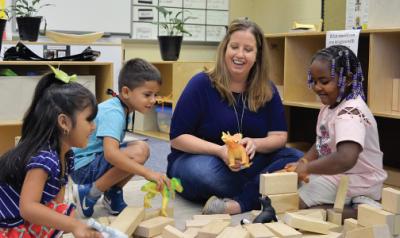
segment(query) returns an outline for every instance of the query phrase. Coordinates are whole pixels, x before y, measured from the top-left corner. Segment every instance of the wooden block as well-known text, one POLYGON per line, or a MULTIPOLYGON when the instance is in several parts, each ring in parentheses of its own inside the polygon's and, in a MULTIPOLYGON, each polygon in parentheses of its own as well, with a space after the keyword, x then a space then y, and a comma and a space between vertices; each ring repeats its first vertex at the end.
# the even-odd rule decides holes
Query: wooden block
POLYGON ((276 213, 278 214, 283 213, 290 211, 298 211, 299 207, 299 197, 297 191, 296 193, 280 194, 275 195, 271 195, 267 196, 271 199, 271 204, 274 208, 276 213))
POLYGON ((201 220, 186 220, 186 226, 187 230, 189 228, 200 228, 205 226, 211 222, 215 220, 203 220, 199 219, 201 220))
POLYGON ((161 234, 165 226, 170 225, 174 225, 174 219, 167 217, 160 216, 158 217, 152 218, 148 220, 146 220, 140 223, 134 233, 136 236, 147 237, 153 237, 161 234))
POLYGON ((396 235, 400 235, 400 215, 395 215, 395 220, 394 224, 395 222, 394 228, 394 232, 391 234, 396 235))
POLYGON ((286 193, 297 193, 298 179, 297 173, 293 172, 279 172, 277 173, 260 174, 260 186, 259 190, 262 195, 270 195, 286 193))
POLYGON ((295 212, 293 212, 291 213, 303 215, 309 217, 310 217, 324 221, 328 220, 327 219, 327 213, 325 209, 302 209, 295 212))
POLYGON ((286 213, 284 216, 283 221, 288 225, 294 228, 299 229, 306 231, 309 231, 322 234, 329 234, 331 231, 331 229, 338 228, 338 225, 328 222, 327 222, 312 218, 302 215, 291 213, 286 213))
POLYGON ((331 209, 327 209, 327 214, 328 218, 327 221, 335 224, 341 226, 342 224, 342 213, 336 212, 335 210, 331 209))
POLYGON ((358 206, 358 217, 357 215, 359 225, 367 227, 376 224, 387 224, 391 233, 395 233, 395 215, 392 213, 373 207, 366 204, 362 204, 358 206))
POLYGON ((198 238, 213 238, 220 234, 225 228, 229 226, 230 222, 221 220, 214 220, 214 221, 208 224, 200 229, 198 234, 198 238))
POLYGON ((197 237, 198 233, 200 229, 201 228, 188 228, 187 231, 186 229, 184 233, 185 237, 186 238, 193 238, 197 237))
POLYGON ((193 219, 196 220, 220 220, 231 221, 232 219, 230 215, 228 214, 213 214, 211 215, 193 215, 193 219))
POLYGON ((139 223, 143 220, 144 216, 144 208, 142 207, 127 207, 117 216, 115 220, 111 222, 110 227, 118 230, 124 233, 129 236, 131 236, 137 227, 139 223))
POLYGON ((400 111, 400 107, 399 103, 400 97, 400 83, 400 79, 395 78, 393 79, 392 90, 392 111, 400 111))
POLYGON ((148 220, 152 218, 160 216, 160 210, 162 209, 157 208, 159 209, 147 208, 149 209, 145 209, 145 213, 143 221, 144 220, 148 220))
POLYGON ((385 224, 382 224, 378 225, 374 225, 363 228, 360 228, 352 230, 346 233, 346 238, 392 238, 392 235, 390 234, 389 227, 385 224))
POLYGON ((249 232, 251 237, 254 238, 269 238, 274 236, 274 233, 273 233, 264 225, 260 223, 256 223, 254 224, 249 224, 244 226, 245 229, 249 232))
POLYGON ((325 234, 323 235, 310 232, 303 232, 303 238, 344 238, 344 234, 343 233, 335 232, 330 232, 329 234, 325 234))
POLYGON ((398 190, 388 187, 387 187, 382 190, 382 205, 383 209, 389 212, 396 214, 400 214, 400 190, 398 190))
POLYGON ((342 175, 337 189, 336 197, 333 209, 337 212, 338 212, 342 213, 343 211, 344 206, 348 189, 349 179, 346 175, 342 175))
POLYGON ((166 225, 168 226, 165 226, 162 232, 162 237, 165 238, 183 238, 185 237, 184 233, 179 230, 176 228, 170 225, 166 225))
POLYGON ((271 230, 276 236, 284 238, 295 238, 302 237, 302 234, 293 228, 283 223, 279 222, 276 222, 272 223, 265 223, 265 226, 271 230))
POLYGON ((349 232, 347 231, 353 230, 359 228, 360 228, 362 227, 358 225, 358 221, 356 219, 352 218, 349 218, 344 220, 344 225, 343 229, 344 233, 349 232))
POLYGON ((250 238, 250 235, 248 231, 244 229, 240 226, 236 226, 238 227, 227 227, 216 237, 219 238, 234 238, 232 237, 239 238, 250 238))
POLYGON ((109 217, 100 217, 96 220, 101 224, 107 226, 109 226, 110 222, 108 218, 109 217))

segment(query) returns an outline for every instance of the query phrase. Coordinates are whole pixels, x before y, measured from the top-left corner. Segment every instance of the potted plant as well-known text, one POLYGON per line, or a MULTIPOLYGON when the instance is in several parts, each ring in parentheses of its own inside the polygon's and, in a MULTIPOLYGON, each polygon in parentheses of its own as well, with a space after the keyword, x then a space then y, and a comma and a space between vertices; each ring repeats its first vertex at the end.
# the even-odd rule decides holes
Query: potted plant
POLYGON ((156 6, 158 12, 163 15, 164 21, 159 20, 158 24, 166 31, 166 35, 159 35, 158 38, 160 49, 162 59, 166 61, 176 61, 179 57, 181 45, 183 37, 183 34, 187 34, 191 36, 191 33, 184 29, 184 23, 190 19, 194 19, 194 17, 187 17, 183 18, 183 11, 179 11, 175 14, 172 12, 161 6, 156 6))
POLYGON ((39 10, 45 7, 53 5, 51 4, 40 4, 41 0, 16 0, 14 4, 11 6, 12 14, 16 17, 18 28, 19 35, 21 40, 37 41, 38 37, 40 24, 43 16, 37 16, 39 10))

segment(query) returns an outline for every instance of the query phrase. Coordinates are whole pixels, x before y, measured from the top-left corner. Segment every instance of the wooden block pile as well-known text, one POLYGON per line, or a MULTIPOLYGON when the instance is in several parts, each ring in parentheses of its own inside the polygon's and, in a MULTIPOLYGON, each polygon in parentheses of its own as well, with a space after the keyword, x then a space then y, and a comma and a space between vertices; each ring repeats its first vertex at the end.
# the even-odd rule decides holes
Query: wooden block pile
POLYGON ((268 196, 271 200, 271 204, 274 208, 277 214, 281 214, 290 211, 297 211, 299 208, 299 198, 297 190, 298 184, 298 178, 297 173, 293 172, 283 172, 279 173, 274 173, 264 174, 260 175, 260 185, 259 192, 264 196, 268 196))
POLYGON ((353 238, 357 237, 368 238, 392 238, 400 236, 400 191, 392 188, 383 188, 382 195, 382 209, 381 209, 364 204, 358 206, 358 220, 350 219, 346 219, 344 223, 344 231, 347 237, 353 238))

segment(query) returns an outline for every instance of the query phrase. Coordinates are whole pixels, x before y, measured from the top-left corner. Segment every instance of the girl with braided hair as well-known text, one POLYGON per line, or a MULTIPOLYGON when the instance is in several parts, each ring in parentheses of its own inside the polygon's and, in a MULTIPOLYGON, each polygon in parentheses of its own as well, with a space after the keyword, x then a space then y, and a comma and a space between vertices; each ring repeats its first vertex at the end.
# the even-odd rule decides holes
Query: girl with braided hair
POLYGON ((344 46, 336 45, 318 51, 312 58, 308 74, 308 85, 319 97, 323 105, 319 113, 316 130, 316 142, 296 165, 296 171, 301 179, 310 174, 309 182, 302 185, 299 190, 300 206, 304 208, 318 205, 334 203, 341 175, 348 175, 349 181, 346 204, 356 200, 370 204, 380 199, 383 182, 387 176, 383 168, 383 154, 380 149, 377 124, 365 101, 365 97, 362 84, 364 80, 360 62, 352 51, 344 46))

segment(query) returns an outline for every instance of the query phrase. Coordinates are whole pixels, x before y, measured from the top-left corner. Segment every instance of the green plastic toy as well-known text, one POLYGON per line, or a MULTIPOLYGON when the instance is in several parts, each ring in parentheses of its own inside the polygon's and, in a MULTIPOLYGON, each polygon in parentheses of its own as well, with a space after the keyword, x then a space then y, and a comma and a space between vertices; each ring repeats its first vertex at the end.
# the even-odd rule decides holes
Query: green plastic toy
POLYGON ((177 178, 173 178, 170 180, 171 184, 170 189, 165 185, 162 190, 163 191, 158 191, 157 189, 157 185, 156 183, 151 181, 146 183, 146 184, 141 187, 141 191, 146 192, 147 192, 144 198, 144 207, 146 208, 150 208, 151 206, 151 202, 150 200, 154 198, 157 193, 161 193, 162 199, 161 215, 167 217, 168 215, 166 211, 168 203, 170 198, 174 199, 175 197, 175 191, 180 192, 184 191, 183 190, 183 186, 182 188, 181 181, 177 178))

